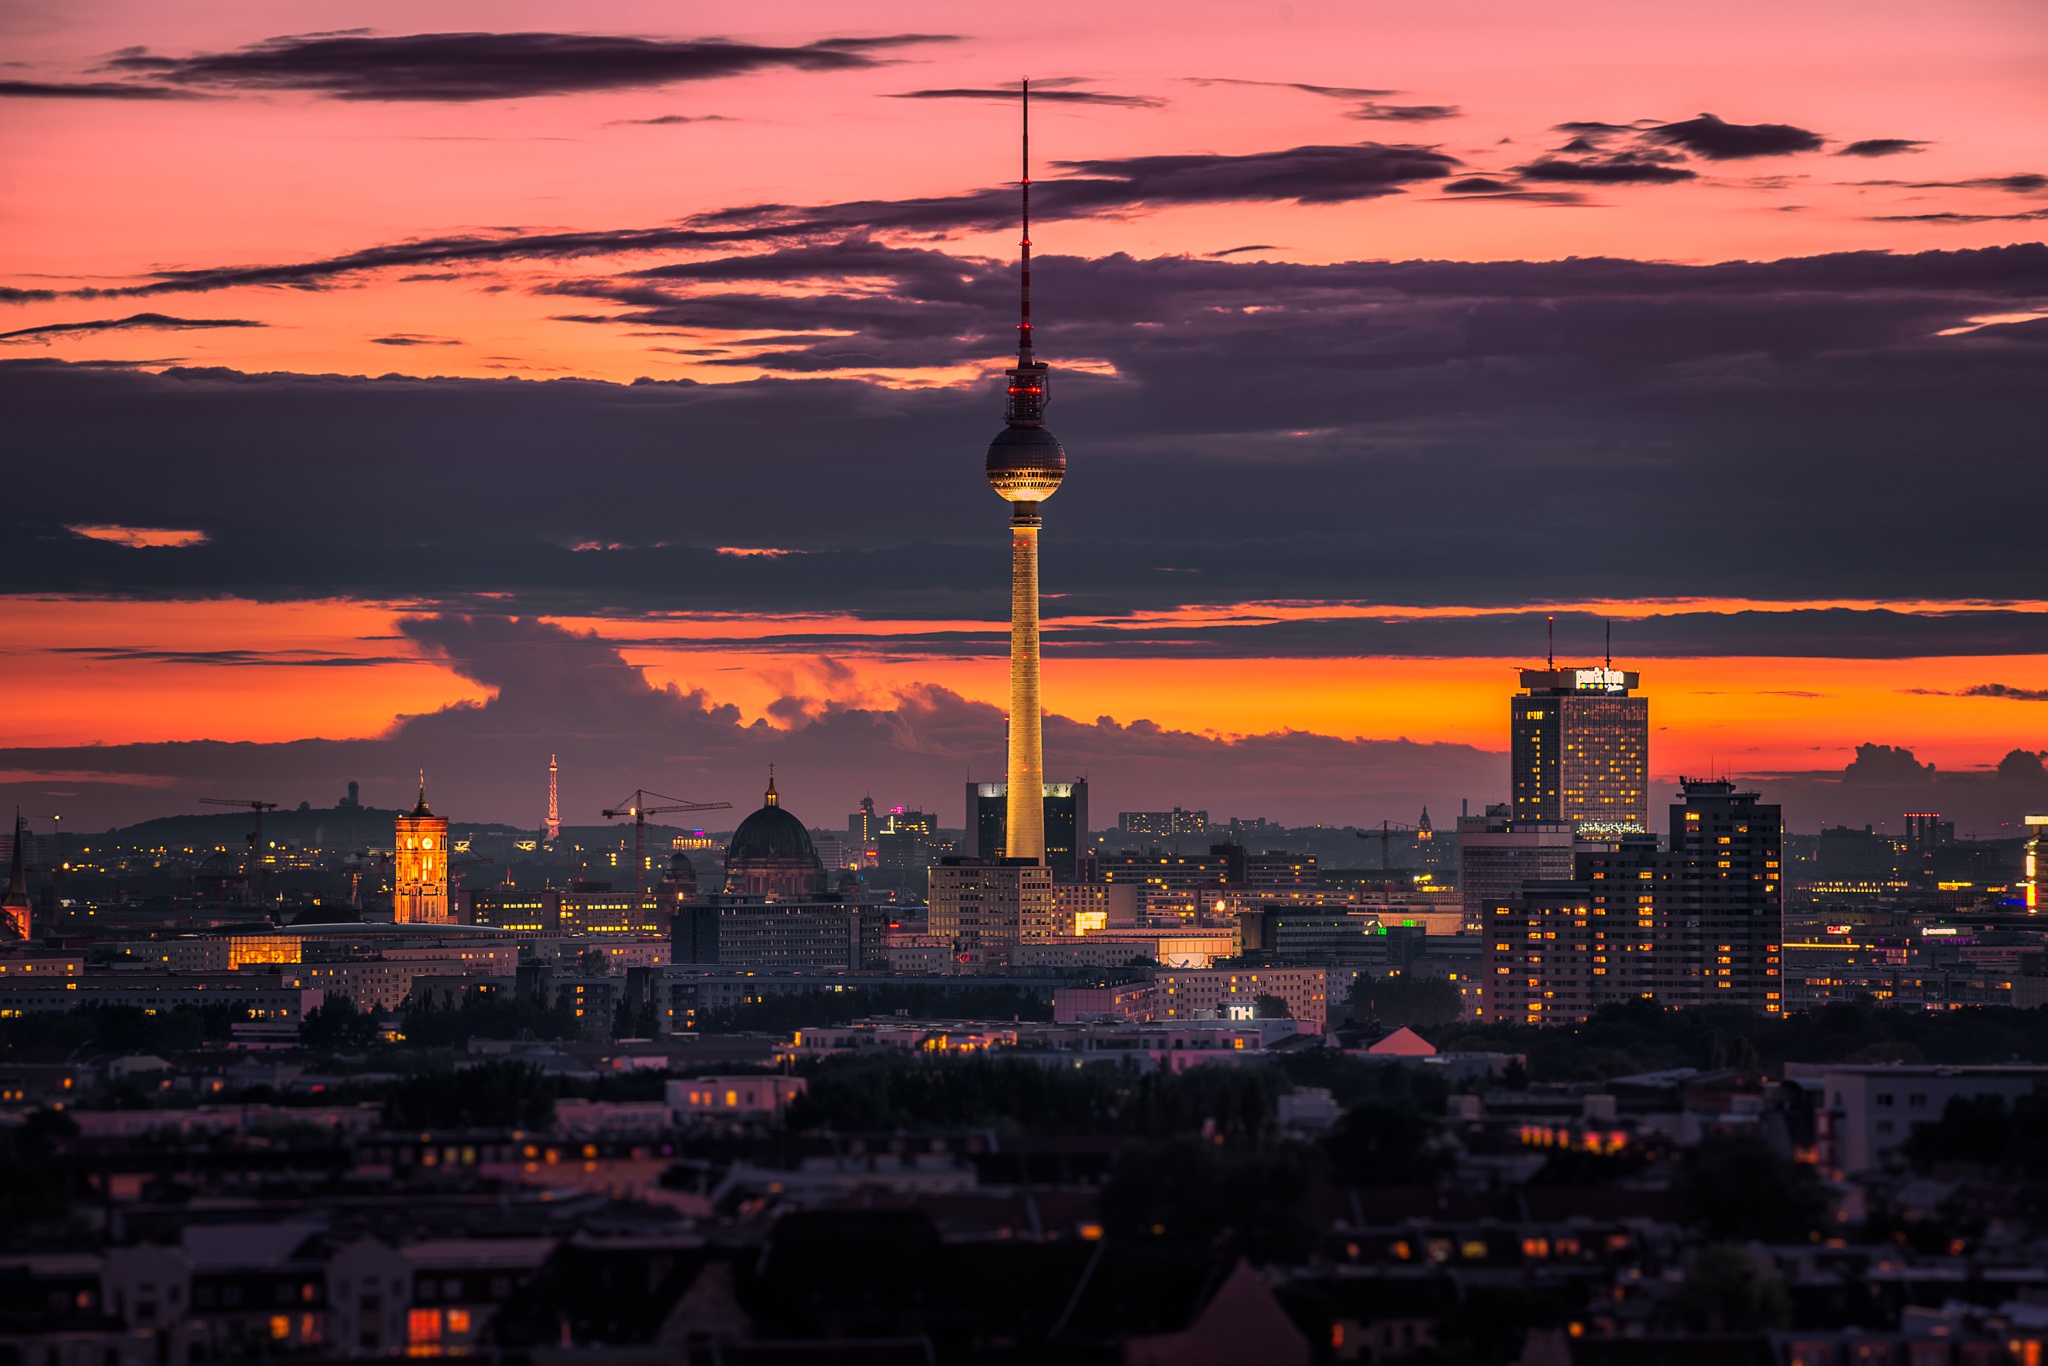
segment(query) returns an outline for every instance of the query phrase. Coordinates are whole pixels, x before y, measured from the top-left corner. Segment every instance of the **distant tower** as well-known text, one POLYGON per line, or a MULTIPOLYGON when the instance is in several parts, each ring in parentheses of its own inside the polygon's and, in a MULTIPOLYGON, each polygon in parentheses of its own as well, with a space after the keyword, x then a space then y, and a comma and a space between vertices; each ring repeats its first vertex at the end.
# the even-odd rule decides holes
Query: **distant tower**
POLYGON ((449 923, 448 821, 433 814, 426 800, 422 770, 417 804, 412 811, 396 818, 394 919, 398 923, 449 923))
POLYGON ((560 839, 560 827, 558 793, 558 766, 555 754, 550 755, 548 805, 545 832, 546 843, 554 843, 560 839))
POLYGON ((1062 446, 1044 426, 1044 409, 1048 399, 1048 367, 1034 358, 1030 297, 1028 81, 1023 84, 1021 295, 1018 363, 1007 374, 1006 428, 989 445, 985 473, 997 494, 1012 504, 1012 614, 1011 677, 1007 755, 1006 857, 1045 862, 1038 564, 1039 505, 1059 488, 1067 464, 1062 446))
POLYGON ((0 900, 0 940, 25 940, 30 937, 32 910, 26 883, 26 846, 30 838, 26 823, 17 809, 14 825, 8 886, 4 898, 0 900))

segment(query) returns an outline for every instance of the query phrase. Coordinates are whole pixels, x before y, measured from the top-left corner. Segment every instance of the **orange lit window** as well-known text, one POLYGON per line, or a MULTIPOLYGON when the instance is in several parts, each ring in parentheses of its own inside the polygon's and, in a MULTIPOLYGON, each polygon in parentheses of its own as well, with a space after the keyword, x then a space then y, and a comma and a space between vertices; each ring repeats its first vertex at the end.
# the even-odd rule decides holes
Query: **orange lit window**
POLYGON ((433 1344, 440 1342, 442 1321, 439 1309, 417 1308, 408 1312, 408 1342, 414 1345, 433 1344))

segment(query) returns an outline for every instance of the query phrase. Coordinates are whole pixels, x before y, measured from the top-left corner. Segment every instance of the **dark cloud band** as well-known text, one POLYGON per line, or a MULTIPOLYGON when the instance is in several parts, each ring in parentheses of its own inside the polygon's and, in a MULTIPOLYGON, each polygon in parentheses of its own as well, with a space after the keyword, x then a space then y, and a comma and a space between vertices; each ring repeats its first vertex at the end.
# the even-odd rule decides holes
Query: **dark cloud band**
POLYGON ((190 330, 260 328, 267 325, 258 321, 243 319, 206 319, 184 318, 145 311, 122 318, 46 324, 0 333, 0 342, 67 335, 92 334, 123 330, 190 330))
POLYGON ((884 60, 879 53, 906 46, 951 41, 942 35, 898 35, 869 38, 833 38, 798 46, 782 47, 715 40, 671 40, 589 34, 464 32, 382 36, 355 33, 282 36, 232 51, 173 57, 131 51, 112 58, 108 68, 175 88, 223 91, 294 90, 345 100, 463 102, 650 87, 720 78, 773 69, 827 72, 873 68, 884 60))

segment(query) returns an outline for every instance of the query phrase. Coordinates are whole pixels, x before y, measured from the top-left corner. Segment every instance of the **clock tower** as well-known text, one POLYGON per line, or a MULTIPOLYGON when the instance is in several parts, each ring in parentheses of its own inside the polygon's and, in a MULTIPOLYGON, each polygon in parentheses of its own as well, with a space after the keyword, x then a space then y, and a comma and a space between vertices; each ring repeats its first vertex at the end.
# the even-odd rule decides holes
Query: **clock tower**
POLYGON ((398 923, 446 923, 450 922, 449 881, 448 820, 433 814, 425 797, 423 771, 416 808, 396 819, 394 919, 398 923))

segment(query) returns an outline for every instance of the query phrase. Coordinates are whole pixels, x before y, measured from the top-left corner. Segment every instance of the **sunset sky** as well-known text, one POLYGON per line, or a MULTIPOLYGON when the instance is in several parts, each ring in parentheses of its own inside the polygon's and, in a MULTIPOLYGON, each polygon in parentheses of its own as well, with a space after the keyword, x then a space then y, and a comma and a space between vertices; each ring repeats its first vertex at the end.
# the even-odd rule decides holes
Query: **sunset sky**
POLYGON ((1506 696, 1554 620, 1561 658, 1617 657, 1651 695, 1655 773, 1732 772, 1783 786, 1795 829, 1897 807, 1828 795, 1860 744, 1899 746, 1951 773, 2048 747, 2048 245, 2048 10, 2031 1, 1534 5, 1503 0, 1001 7, 927 4, 17 2, 0 9, 0 411, 4 417, 0 797, 88 829, 243 794, 326 805, 350 777, 388 801, 428 762, 459 817, 532 823, 551 751, 578 810, 640 786, 749 807, 771 760, 828 825, 865 792, 958 817, 960 779, 999 776, 1007 516, 980 474, 1015 316, 1016 80, 1032 78, 1037 330, 1071 474, 1044 514, 1049 775, 1089 771, 1098 812, 1181 803, 1225 815, 1370 823, 1503 798, 1506 696))

